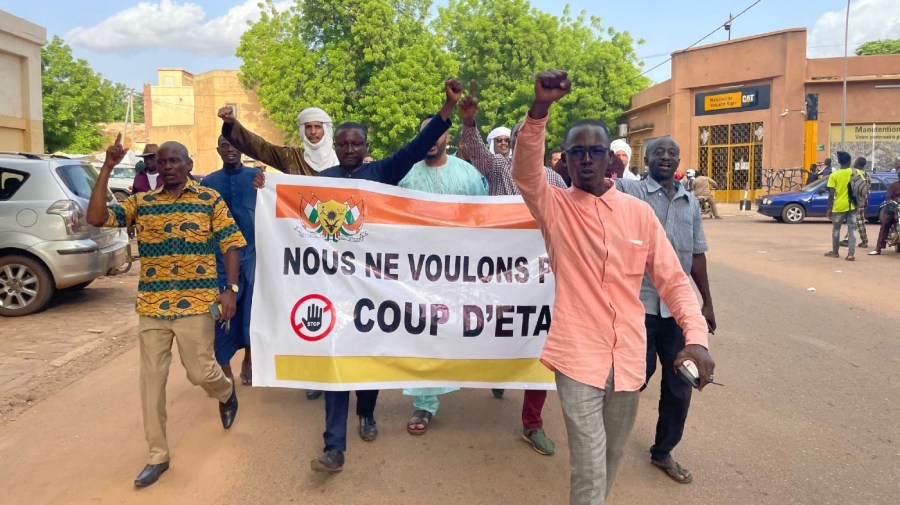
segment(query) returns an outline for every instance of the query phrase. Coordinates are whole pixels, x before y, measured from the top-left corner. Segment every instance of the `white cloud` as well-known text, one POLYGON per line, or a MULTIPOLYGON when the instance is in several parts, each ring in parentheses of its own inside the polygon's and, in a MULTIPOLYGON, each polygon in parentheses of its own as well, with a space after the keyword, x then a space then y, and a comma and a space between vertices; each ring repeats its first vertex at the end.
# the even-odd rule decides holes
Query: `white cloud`
MULTIPOLYGON (((900 33, 900 2, 896 0, 853 0, 851 3, 849 21, 849 54, 851 55, 858 46, 867 41, 897 38, 900 33)), ((825 12, 817 21, 808 36, 808 57, 830 57, 843 56, 846 8, 841 10, 825 12)))
MULTIPOLYGON (((241 4, 230 8, 225 15, 207 20, 203 7, 192 2, 181 3, 171 0, 162 0, 158 2, 142 2, 119 12, 91 27, 77 27, 67 33, 65 38, 69 43, 101 52, 133 52, 142 50, 165 49, 221 56, 233 55, 241 34, 248 29, 247 22, 259 20, 258 0, 246 0, 241 4)), ((293 2, 281 1, 275 3, 279 11, 288 8, 293 2)))

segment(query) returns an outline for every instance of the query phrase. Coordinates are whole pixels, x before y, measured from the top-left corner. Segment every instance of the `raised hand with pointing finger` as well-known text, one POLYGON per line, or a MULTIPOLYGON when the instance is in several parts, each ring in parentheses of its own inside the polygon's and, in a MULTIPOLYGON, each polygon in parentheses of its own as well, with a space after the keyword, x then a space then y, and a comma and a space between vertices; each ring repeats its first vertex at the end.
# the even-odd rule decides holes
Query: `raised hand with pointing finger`
POLYGON ((122 144, 122 133, 120 132, 117 136, 114 143, 107 148, 106 153, 106 157, 104 161, 103 167, 110 170, 123 161, 126 154, 126 151, 122 144))
POLYGON ((475 126, 475 117, 478 111, 477 99, 475 98, 476 84, 474 80, 470 80, 469 85, 469 94, 459 102, 459 111, 462 121, 465 126, 475 126))

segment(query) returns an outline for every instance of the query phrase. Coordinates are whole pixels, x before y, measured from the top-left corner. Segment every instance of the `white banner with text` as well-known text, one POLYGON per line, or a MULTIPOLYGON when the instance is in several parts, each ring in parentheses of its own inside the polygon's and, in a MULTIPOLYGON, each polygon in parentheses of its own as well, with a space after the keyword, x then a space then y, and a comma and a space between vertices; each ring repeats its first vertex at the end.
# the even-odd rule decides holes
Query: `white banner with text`
POLYGON ((429 194, 366 181, 267 173, 266 187, 258 192, 255 222, 257 260, 251 330, 254 385, 332 390, 381 389, 447 386, 520 389, 554 389, 553 374, 538 361, 551 321, 554 281, 541 234, 520 197, 469 197, 429 194))

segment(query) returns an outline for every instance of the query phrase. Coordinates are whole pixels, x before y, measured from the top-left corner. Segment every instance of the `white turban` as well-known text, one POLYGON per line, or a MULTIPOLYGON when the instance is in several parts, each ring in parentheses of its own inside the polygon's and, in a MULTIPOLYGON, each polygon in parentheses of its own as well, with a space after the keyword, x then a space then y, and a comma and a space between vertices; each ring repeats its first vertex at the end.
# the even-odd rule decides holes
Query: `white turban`
POLYGON ((511 134, 511 129, 504 127, 497 127, 489 133, 487 137, 487 141, 490 152, 496 154, 494 147, 494 139, 501 136, 505 136, 509 137, 511 134))
POLYGON ((632 154, 632 149, 623 139, 616 139, 610 145, 610 150, 615 154, 621 151, 626 153, 627 157, 625 163, 625 167, 623 175, 623 179, 639 179, 639 177, 632 173, 630 169, 630 162, 632 154))
POLYGON ((318 172, 339 164, 336 154, 333 147, 333 122, 329 115, 319 108, 312 107, 302 110, 297 118, 304 145, 304 158, 314 170, 318 172), (305 124, 309 122, 321 122, 323 127, 324 133, 322 138, 318 143, 314 144, 306 137, 305 130, 305 124))

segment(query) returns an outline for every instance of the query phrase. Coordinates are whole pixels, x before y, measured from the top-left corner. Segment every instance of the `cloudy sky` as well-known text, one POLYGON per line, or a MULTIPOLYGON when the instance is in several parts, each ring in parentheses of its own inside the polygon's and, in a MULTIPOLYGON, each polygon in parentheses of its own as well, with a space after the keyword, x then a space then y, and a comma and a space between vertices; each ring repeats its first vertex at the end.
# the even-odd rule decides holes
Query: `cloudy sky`
MULTIPOLYGON (((85 59, 107 78, 140 89, 145 81, 156 85, 156 69, 160 67, 181 67, 195 73, 216 69, 238 69, 241 61, 233 55, 238 41, 248 22, 258 19, 257 0, 152 0, 139 2, 134 0, 106 0, 102 2, 74 2, 70 0, 4 0, 2 9, 47 28, 48 38, 58 34, 71 45, 76 56, 85 59)), ((669 66, 663 63, 672 52, 689 46, 724 22, 730 14, 738 14, 756 0, 695 0, 691 2, 651 0, 614 1, 604 0, 570 0, 573 13, 582 10, 600 17, 605 25, 628 31, 647 42, 637 49, 647 69, 663 64, 647 73, 655 82, 669 78, 669 66)), ((845 0, 762 0, 734 22, 732 33, 734 38, 794 27, 805 27, 809 30, 808 51, 810 58, 843 55, 845 0)), ((898 37, 900 33, 900 0, 851 0, 850 21, 850 51, 867 40, 898 37)), ((532 0, 533 6, 553 14, 560 14, 566 2, 557 0, 532 0)), ((725 40, 728 34, 721 30, 707 38, 705 44, 725 40)), ((290 5, 292 0, 279 1, 282 6, 290 5)), ((436 0, 438 6, 447 0, 436 0)))

